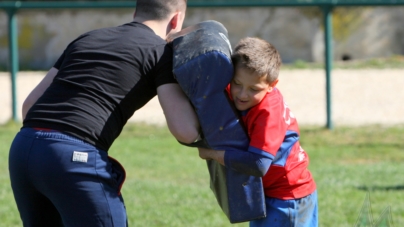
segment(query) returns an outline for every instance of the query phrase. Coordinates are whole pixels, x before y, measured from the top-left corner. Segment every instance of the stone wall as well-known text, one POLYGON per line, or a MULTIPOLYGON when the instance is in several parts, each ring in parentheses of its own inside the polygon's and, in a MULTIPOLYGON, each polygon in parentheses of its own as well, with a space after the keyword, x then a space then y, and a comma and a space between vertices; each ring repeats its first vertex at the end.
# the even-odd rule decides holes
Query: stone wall
MULTIPOLYGON (((231 44, 234 46, 240 38, 247 36, 257 36, 267 40, 274 44, 280 52, 284 62, 288 63, 298 60, 322 62, 324 50, 323 37, 323 28, 321 16, 310 16, 303 12, 302 8, 295 8, 251 7, 249 8, 189 8, 184 26, 189 26, 204 20, 216 20, 222 23, 228 30, 231 44)), ((89 30, 110 26, 116 26, 131 21, 134 9, 94 9, 64 10, 56 9, 54 10, 22 10, 18 11, 19 56, 21 69, 47 69, 53 65, 68 43, 81 34, 89 30)), ((344 54, 354 59, 385 57, 397 54, 404 54, 404 7, 379 7, 367 8, 358 8, 358 15, 350 21, 346 21, 334 31, 336 35, 333 43, 335 60, 340 60, 344 54), (341 37, 341 32, 348 34, 341 37), (355 25, 348 28, 351 23, 355 25)), ((0 11, 0 69, 8 66, 8 44, 7 15, 4 11, 0 11)))

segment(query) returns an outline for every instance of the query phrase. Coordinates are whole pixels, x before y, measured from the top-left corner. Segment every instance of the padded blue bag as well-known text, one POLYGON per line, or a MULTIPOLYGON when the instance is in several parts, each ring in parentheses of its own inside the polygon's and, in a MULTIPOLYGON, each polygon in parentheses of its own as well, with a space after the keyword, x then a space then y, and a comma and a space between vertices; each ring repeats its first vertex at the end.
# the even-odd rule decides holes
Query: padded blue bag
MULTIPOLYGON (((233 77, 233 67, 231 61, 231 48, 226 29, 222 24, 216 21, 205 21, 186 28, 173 37, 172 43, 174 51, 173 71, 178 82, 182 89, 188 97, 196 111, 201 127, 203 137, 201 141, 187 145, 209 148, 217 150, 225 150, 232 148, 248 152, 249 140, 233 104, 229 99, 225 89, 233 77)), ((265 217, 266 213, 265 202, 262 182, 261 178, 244 174, 223 166, 215 161, 207 161, 210 178, 210 186, 219 204, 231 223, 243 222, 265 217)))

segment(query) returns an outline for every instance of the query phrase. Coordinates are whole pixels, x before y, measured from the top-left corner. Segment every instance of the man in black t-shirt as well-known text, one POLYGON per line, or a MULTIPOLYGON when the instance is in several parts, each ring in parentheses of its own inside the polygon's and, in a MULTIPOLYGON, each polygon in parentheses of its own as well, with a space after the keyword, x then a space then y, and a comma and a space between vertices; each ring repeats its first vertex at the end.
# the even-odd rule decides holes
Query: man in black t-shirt
POLYGON ((107 152, 130 117, 157 94, 165 115, 169 129, 176 139, 184 143, 192 143, 198 136, 198 121, 192 107, 174 78, 172 71, 172 47, 165 42, 167 36, 181 30, 186 10, 186 0, 138 0, 133 21, 120 26, 95 30, 83 34, 69 44, 58 60, 39 84, 29 95, 23 105, 23 127, 14 140, 10 149, 9 166, 12 189, 24 226, 127 226, 126 212, 120 190, 125 177, 124 170, 117 161, 109 157, 107 152))

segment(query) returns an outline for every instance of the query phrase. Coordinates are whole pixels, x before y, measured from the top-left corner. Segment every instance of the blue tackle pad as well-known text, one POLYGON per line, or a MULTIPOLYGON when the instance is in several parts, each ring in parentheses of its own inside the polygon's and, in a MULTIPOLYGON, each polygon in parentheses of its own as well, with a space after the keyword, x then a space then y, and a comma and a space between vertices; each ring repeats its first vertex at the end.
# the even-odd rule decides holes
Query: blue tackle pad
MULTIPOLYGON (((249 140, 244 128, 240 121, 238 114, 233 104, 229 99, 225 89, 232 79, 233 73, 233 67, 231 61, 231 47, 226 28, 220 23, 216 21, 205 21, 184 29, 172 38, 174 52, 173 71, 179 84, 191 102, 197 114, 201 127, 203 139, 196 143, 187 145, 209 148, 217 150, 226 150, 231 148, 248 152, 249 140)), ((223 166, 215 161, 207 161, 210 178, 210 186, 219 204, 231 223, 243 222, 265 217, 266 213, 265 202, 262 181, 260 177, 246 175, 223 166)))

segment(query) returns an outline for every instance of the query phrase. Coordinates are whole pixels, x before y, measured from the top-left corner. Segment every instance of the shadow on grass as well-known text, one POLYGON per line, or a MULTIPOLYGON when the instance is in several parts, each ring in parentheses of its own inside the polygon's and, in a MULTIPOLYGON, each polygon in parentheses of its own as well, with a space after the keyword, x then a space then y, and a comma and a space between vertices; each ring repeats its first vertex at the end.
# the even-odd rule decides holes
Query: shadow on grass
POLYGON ((396 185, 394 186, 361 186, 357 187, 357 189, 365 191, 404 191, 404 185, 396 185))

